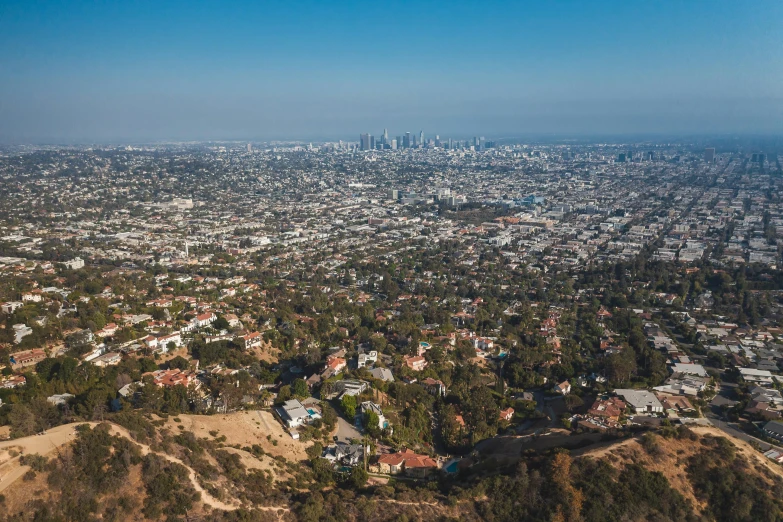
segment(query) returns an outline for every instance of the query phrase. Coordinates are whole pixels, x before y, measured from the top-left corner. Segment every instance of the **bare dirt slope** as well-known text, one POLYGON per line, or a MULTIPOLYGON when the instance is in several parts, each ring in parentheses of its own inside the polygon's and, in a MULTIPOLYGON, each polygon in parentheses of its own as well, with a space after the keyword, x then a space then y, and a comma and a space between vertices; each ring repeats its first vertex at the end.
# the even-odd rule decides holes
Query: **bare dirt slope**
MULTIPOLYGON (((0 493, 31 469, 27 466, 22 466, 19 461, 21 456, 25 454, 33 454, 48 455, 75 438, 75 424, 68 424, 51 429, 44 434, 0 442, 0 493)), ((94 425, 97 423, 88 423, 94 425)))
MULTIPOLYGON (((26 488, 19 480, 30 468, 22 465, 19 461, 21 456, 25 454, 38 454, 48 456, 74 440, 76 436, 75 426, 86 424, 97 426, 98 422, 75 423, 59 426, 50 430, 43 434, 7 441, 0 442, 0 492, 12 486, 26 488)), ((154 451, 147 445, 134 440, 125 428, 111 423, 111 433, 129 439, 140 447, 143 456, 152 453, 168 461, 182 465, 188 470, 189 477, 194 489, 201 494, 201 503, 214 509, 227 510, 234 510, 241 506, 235 498, 224 501, 215 498, 201 486, 194 470, 178 458, 164 453, 154 451)), ((256 507, 257 509, 283 513, 289 508, 271 506, 267 507, 256 507)))
POLYGON ((179 415, 175 417, 169 417, 165 426, 174 433, 185 431, 193 433, 197 438, 215 439, 222 436, 226 436, 225 445, 231 445, 238 444, 243 447, 257 444, 261 446, 265 452, 273 456, 282 456, 289 460, 299 461, 307 459, 305 449, 309 444, 292 439, 279 422, 268 411, 245 411, 227 414, 209 415, 179 415), (179 426, 183 427, 181 431, 179 426))

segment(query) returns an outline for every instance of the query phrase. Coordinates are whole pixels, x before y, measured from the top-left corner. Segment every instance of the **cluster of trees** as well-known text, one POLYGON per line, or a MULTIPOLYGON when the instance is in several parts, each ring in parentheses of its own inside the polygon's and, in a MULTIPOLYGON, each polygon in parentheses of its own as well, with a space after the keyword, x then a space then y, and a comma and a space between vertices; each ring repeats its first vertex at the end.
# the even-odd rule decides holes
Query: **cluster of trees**
POLYGON ((521 463, 513 472, 483 480, 473 489, 473 495, 487 494, 488 501, 477 505, 477 511, 483 520, 498 522, 521 520, 541 521, 598 522, 620 522, 626 520, 660 520, 697 521, 697 517, 682 495, 672 488, 665 476, 657 472, 652 472, 640 465, 631 465, 621 470, 616 469, 604 460, 582 459, 575 462, 565 453, 557 453, 544 463, 521 463))
POLYGON ((783 480, 778 476, 771 473, 759 474, 748 473, 751 468, 746 458, 738 454, 733 443, 724 437, 700 439, 705 448, 689 459, 687 469, 688 476, 698 497, 707 502, 707 515, 720 522, 763 521, 775 521, 783 519, 783 501, 778 493, 783 490, 783 480))
POLYGON ((0 409, 0 422, 11 427, 12 436, 24 436, 33 434, 64 422, 100 419, 112 408, 110 402, 117 397, 117 391, 125 385, 141 379, 142 374, 159 368, 154 361, 148 358, 128 359, 115 366, 100 368, 90 364, 79 364, 79 360, 66 356, 48 358, 36 364, 35 372, 25 372, 26 385, 15 389, 0 390, 0 397, 3 401, 3 405, 0 409), (52 395, 65 393, 71 394, 75 397, 62 407, 55 407, 45 399, 52 395))
POLYGON ((55 495, 56 501, 52 502, 36 500, 28 504, 28 512, 16 514, 4 513, 5 519, 14 521, 31 520, 52 521, 67 520, 88 522, 98 519, 118 521, 136 518, 141 514, 148 519, 158 519, 164 517, 175 519, 184 515, 200 500, 200 494, 194 490, 186 469, 182 466, 168 462, 154 455, 142 456, 138 446, 125 438, 111 435, 107 423, 92 429, 85 424, 77 428, 78 435, 72 447, 61 452, 44 467, 35 462, 39 470, 48 472, 47 480, 50 491, 55 495), (141 505, 136 492, 127 489, 128 477, 134 468, 139 469, 145 493, 141 505))

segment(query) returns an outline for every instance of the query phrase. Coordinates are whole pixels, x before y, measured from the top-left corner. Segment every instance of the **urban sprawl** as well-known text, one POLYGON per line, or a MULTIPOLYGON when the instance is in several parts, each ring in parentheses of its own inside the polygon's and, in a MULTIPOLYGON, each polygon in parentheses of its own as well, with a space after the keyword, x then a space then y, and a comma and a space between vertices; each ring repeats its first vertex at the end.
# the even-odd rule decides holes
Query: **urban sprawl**
MULTIPOLYGON (((260 440, 289 445, 275 474, 292 492, 324 477, 343 476, 357 481, 394 476, 416 483, 470 472, 529 448, 579 445, 642 430, 680 425, 710 425, 755 444, 768 458, 783 463, 783 373, 783 172, 777 156, 758 149, 685 143, 514 143, 480 137, 458 140, 407 133, 391 138, 386 130, 378 137, 361 133, 358 142, 300 143, 215 143, 88 147, 17 147, 0 150, 0 420, 11 437, 35 435, 69 422, 111 419, 133 432, 139 423, 185 415, 210 417, 242 413, 260 440)), ((206 488, 216 498, 229 498, 239 485, 206 488)), ((236 446, 253 453, 253 442, 236 446)))

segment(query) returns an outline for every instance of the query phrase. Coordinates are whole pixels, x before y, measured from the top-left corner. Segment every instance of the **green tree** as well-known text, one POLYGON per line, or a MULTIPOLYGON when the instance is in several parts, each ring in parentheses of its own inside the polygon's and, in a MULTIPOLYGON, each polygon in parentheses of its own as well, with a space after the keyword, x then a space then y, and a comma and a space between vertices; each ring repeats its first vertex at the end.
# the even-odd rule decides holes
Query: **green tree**
POLYGON ((353 419, 356 413, 357 404, 357 400, 355 396, 351 395, 344 395, 341 401, 341 407, 343 412, 348 419, 353 419))
POLYGON ((307 385, 304 379, 299 378, 294 380, 293 385, 293 394, 297 397, 304 398, 309 396, 309 390, 307 385))

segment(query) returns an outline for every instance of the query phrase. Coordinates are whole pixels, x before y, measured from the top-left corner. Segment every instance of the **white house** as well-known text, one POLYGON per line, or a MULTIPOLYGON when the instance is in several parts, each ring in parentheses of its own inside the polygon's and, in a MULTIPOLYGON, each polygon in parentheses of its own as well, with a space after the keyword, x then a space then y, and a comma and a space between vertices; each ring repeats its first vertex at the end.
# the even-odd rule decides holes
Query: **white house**
POLYGON ((769 386, 773 384, 773 376, 770 371, 750 368, 739 368, 738 370, 745 381, 751 383, 756 383, 762 386, 769 386))
POLYGON ((41 293, 35 292, 30 292, 22 294, 22 301, 25 302, 41 302, 43 299, 41 293))
POLYGON ((169 349, 169 343, 174 343, 175 347, 180 347, 182 343, 181 333, 173 333, 171 334, 162 336, 157 339, 157 351, 162 353, 166 353, 169 349))
POLYGON ((4 313, 9 314, 13 313, 16 309, 20 308, 25 305, 19 301, 13 301, 11 302, 7 302, 0 305, 0 310, 4 313))
POLYGON ((359 354, 357 360, 357 367, 360 368, 366 367, 368 364, 377 362, 378 355, 377 351, 369 351, 371 352, 359 354))
POLYGON ((652 392, 645 390, 621 389, 615 389, 615 394, 622 397, 634 410, 636 414, 649 413, 663 413, 663 406, 652 392))
POLYGON ((362 414, 366 414, 371 412, 376 414, 378 417, 378 428, 384 429, 388 424, 384 416, 380 406, 376 404, 371 401, 366 401, 360 404, 360 410, 362 414))
POLYGON ((217 316, 211 312, 207 312, 199 315, 193 319, 193 323, 198 327, 204 327, 208 326, 217 320, 217 316))
POLYGON ((310 414, 300 401, 293 399, 285 402, 281 407, 277 408, 278 413, 289 428, 300 426, 309 422, 311 417, 310 414))
POLYGON ((13 325, 14 337, 14 343, 19 344, 23 338, 33 333, 33 329, 25 324, 21 323, 13 325))
POLYGON ((77 257, 72 260, 64 262, 63 265, 68 269, 75 270, 83 268, 85 265, 84 260, 79 257, 77 257))

